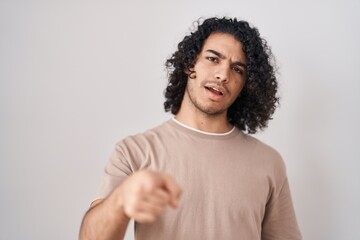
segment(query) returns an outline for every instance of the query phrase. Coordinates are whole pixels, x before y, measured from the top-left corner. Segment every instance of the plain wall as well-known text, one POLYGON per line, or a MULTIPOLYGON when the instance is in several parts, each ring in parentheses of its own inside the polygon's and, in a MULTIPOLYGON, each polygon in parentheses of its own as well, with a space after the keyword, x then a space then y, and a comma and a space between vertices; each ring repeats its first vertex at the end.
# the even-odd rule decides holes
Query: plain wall
MULTIPOLYGON (((266 131, 256 136, 277 149, 285 159, 297 216, 305 240, 360 240, 360 162, 360 127, 360 1, 241 1, 237 0, 211 1, 207 0, 185 1, 34 1, 0 0, 0 233, 0 240, 27 239, 77 239, 80 223, 99 186, 103 168, 116 142, 127 135, 144 131, 172 117, 163 111, 163 90, 166 85, 165 61, 176 48, 177 43, 188 33, 193 21, 201 17, 228 15, 249 21, 256 26, 272 48, 279 67, 281 105, 266 131)), ((130 232, 126 239, 134 239, 130 232)))

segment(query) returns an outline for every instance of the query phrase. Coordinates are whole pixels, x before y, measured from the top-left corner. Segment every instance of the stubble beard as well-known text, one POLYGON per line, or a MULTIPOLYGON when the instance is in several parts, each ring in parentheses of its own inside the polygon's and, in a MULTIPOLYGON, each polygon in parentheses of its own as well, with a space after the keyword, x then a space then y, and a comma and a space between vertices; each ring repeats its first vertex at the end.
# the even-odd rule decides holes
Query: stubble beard
POLYGON ((197 100, 195 96, 193 96, 191 89, 188 89, 192 87, 187 87, 186 90, 189 97, 189 99, 196 109, 203 113, 207 115, 213 116, 217 116, 222 114, 227 111, 228 108, 224 107, 226 108, 211 106, 205 106, 205 104, 202 104, 198 101, 197 100))

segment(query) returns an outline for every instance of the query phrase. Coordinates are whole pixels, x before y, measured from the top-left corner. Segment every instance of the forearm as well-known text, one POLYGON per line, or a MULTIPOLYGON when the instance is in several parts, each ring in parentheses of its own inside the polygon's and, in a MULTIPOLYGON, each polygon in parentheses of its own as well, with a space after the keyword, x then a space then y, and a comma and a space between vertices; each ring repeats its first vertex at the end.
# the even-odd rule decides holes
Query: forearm
POLYGON ((110 202, 113 200, 111 197, 99 203, 93 207, 85 214, 80 230, 80 240, 99 240, 97 239, 106 240, 115 240, 123 239, 130 219, 127 217, 121 209, 114 209, 114 203, 110 202))

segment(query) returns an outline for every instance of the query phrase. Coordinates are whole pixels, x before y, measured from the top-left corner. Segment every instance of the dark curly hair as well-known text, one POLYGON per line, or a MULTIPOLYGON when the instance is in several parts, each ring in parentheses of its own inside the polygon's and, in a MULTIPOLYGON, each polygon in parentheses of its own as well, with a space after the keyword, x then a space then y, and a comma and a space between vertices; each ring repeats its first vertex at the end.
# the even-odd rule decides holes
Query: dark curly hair
POLYGON ((166 99, 164 103, 165 111, 170 111, 175 115, 179 111, 189 77, 187 73, 192 73, 190 69, 194 67, 195 62, 202 49, 205 40, 213 33, 225 33, 230 34, 242 43, 244 52, 247 58, 247 79, 239 97, 235 101, 229 108, 227 114, 228 121, 241 130, 250 133, 254 133, 265 128, 276 108, 279 102, 279 97, 276 95, 278 86, 275 74, 275 65, 273 59, 272 53, 265 40, 261 38, 257 29, 245 21, 239 21, 235 18, 215 18, 205 19, 201 24, 201 20, 196 21, 197 30, 186 36, 178 45, 178 50, 167 60, 165 65, 168 71, 169 81, 164 93, 166 99))

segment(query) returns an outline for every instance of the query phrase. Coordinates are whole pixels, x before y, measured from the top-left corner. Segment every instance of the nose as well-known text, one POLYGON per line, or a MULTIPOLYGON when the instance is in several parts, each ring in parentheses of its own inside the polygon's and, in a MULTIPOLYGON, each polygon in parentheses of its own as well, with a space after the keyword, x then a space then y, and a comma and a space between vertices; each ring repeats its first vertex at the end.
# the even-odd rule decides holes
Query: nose
POLYGON ((229 77, 229 68, 225 66, 218 66, 218 68, 216 70, 215 75, 215 79, 221 81, 223 83, 229 82, 228 81, 229 77))

